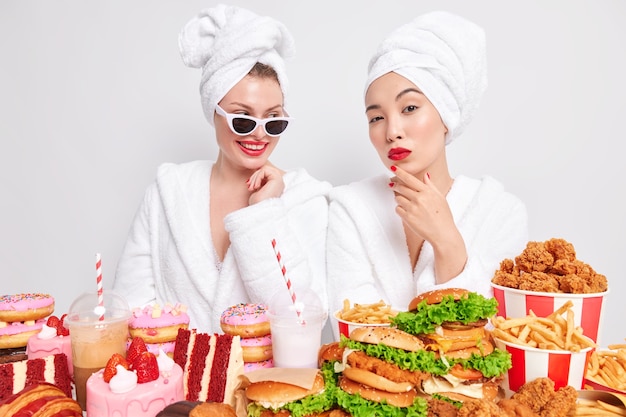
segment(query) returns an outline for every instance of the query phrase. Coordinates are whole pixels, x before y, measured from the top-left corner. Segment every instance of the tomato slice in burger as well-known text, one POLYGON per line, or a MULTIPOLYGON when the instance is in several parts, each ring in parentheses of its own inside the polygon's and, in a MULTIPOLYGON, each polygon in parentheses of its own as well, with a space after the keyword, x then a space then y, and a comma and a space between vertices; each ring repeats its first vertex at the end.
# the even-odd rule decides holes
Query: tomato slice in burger
POLYGON ((483 378, 483 374, 479 371, 475 369, 464 369, 461 364, 455 364, 450 368, 449 373, 455 377, 467 380, 475 380, 483 378))

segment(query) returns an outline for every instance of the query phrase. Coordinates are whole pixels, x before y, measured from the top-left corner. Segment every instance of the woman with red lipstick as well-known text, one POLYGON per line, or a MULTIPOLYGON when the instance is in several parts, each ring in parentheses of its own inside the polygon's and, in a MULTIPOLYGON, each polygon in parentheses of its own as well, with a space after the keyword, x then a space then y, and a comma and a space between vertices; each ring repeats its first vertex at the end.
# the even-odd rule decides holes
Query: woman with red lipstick
POLYGON ((276 240, 296 293, 312 290, 325 300, 325 241, 327 222, 327 194, 331 185, 314 179, 303 169, 287 172, 272 164, 269 159, 281 136, 289 126, 291 119, 283 106, 287 84, 284 59, 293 55, 293 39, 283 24, 268 17, 261 17, 245 9, 232 6, 219 5, 202 11, 182 29, 179 39, 181 55, 186 65, 202 69, 200 88, 201 102, 207 120, 214 126, 219 152, 214 161, 202 160, 179 164, 164 164, 159 168, 156 180, 147 190, 133 224, 116 272, 114 287, 124 293, 132 307, 153 303, 179 302, 188 306, 191 326, 203 332, 221 332, 219 321, 222 311, 238 303, 267 303, 276 292, 287 290, 272 244, 276 240))
POLYGON ((461 135, 476 110, 487 83, 484 32, 480 27, 458 16, 444 12, 431 12, 399 28, 383 41, 370 62, 365 95, 365 108, 371 142, 392 176, 383 175, 335 188, 330 194, 327 258, 328 292, 331 312, 340 309, 345 298, 361 303, 383 300, 401 311, 419 293, 444 287, 459 287, 491 296, 490 281, 501 260, 515 256, 525 247, 528 237, 526 208, 519 199, 504 190, 502 185, 490 176, 474 179, 460 175, 452 178, 446 156, 446 145, 461 135))

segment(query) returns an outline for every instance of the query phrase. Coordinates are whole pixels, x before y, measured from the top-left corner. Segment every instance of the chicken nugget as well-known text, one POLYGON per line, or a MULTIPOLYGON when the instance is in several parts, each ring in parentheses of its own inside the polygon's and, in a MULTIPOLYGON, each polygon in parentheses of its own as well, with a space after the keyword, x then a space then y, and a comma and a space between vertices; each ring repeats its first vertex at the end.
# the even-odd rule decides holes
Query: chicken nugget
POLYGON ((545 247, 547 251, 551 253, 555 260, 561 260, 574 261, 576 258, 576 252, 573 245, 567 241, 563 239, 559 238, 553 238, 545 241, 545 247))
POLYGON ((532 273, 528 274, 524 274, 521 280, 518 289, 536 292, 559 292, 559 282, 554 275, 549 274, 537 271, 533 271, 532 273))
POLYGON ((540 414, 541 417, 565 417, 569 415, 570 411, 576 406, 577 396, 576 390, 570 386, 564 386, 556 391, 552 397, 544 406, 540 414))
POLYGON ((543 272, 550 268, 554 262, 554 257, 550 252, 546 250, 545 244, 542 242, 529 241, 526 247, 521 254, 515 257, 515 263, 521 271, 527 272, 529 273, 534 271, 543 272))

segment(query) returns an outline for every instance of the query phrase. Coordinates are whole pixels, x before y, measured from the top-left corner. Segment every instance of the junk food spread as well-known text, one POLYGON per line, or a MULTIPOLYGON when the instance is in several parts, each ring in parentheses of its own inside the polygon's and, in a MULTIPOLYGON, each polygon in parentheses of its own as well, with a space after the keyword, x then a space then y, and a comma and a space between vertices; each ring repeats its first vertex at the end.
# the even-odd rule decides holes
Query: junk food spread
MULTIPOLYGON (((222 334, 207 334, 189 327, 190 319, 183 304, 173 302, 132 309, 126 355, 114 354, 104 368, 94 371, 87 383, 87 410, 89 417, 116 415, 120 417, 198 417, 218 415, 233 417, 409 417, 467 417, 471 416, 522 417, 626 416, 625 404, 617 395, 626 391, 626 344, 603 346, 597 342, 608 285, 606 277, 576 258, 574 246, 561 238, 529 243, 518 257, 503 260, 492 278, 493 298, 457 287, 418 294, 403 311, 381 301, 367 304, 346 300, 342 309, 333 313, 331 324, 339 326, 340 340, 319 347, 318 368, 273 368, 271 328, 265 304, 238 304, 225 309, 220 318, 222 334)), ((82 416, 81 408, 72 397, 71 350, 66 349, 70 338, 62 315, 53 316, 54 302, 52 296, 27 293, 0 297, 0 416, 27 412, 47 416, 58 410, 68 416, 82 416), (35 352, 55 348, 54 353, 35 358, 35 352), (20 313, 7 312, 8 305, 19 306, 20 313), (31 352, 24 358, 28 338, 31 352)))

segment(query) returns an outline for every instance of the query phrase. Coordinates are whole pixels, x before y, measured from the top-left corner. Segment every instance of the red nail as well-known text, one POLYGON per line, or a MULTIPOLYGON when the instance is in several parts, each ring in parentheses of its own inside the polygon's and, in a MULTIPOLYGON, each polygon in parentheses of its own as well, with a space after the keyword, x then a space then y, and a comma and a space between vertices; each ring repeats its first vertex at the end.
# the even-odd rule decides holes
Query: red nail
POLYGON ((426 174, 429 180, 431 178, 429 173, 427 172, 426 174))
POLYGON ((388 184, 390 188, 391 187, 392 187, 396 184, 393 182, 391 182, 388 184))
POLYGON ((390 168, 391 171, 394 172, 398 169, 397 168, 395 165, 392 165, 390 168))

